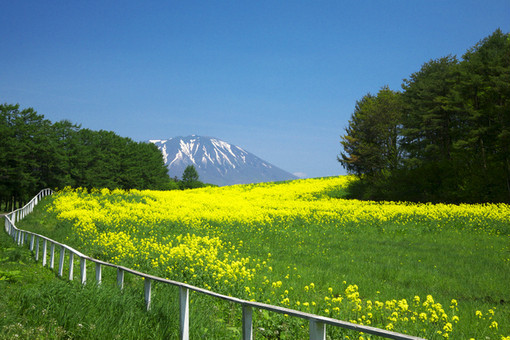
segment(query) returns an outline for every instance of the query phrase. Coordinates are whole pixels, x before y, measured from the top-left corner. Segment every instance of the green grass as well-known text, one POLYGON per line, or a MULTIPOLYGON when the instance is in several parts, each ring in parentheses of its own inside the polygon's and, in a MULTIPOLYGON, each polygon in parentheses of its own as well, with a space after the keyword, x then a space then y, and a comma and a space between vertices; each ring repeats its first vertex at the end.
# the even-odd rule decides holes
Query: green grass
MULTIPOLYGON (((69 257, 65 256, 63 278, 58 277, 58 263, 60 248, 55 246, 55 260, 54 269, 49 268, 50 248, 48 244, 47 266, 43 267, 40 259, 35 261, 35 251, 29 251, 29 240, 20 248, 3 230, 0 234, 0 313, 0 340, 17 338, 30 339, 179 339, 179 288, 164 284, 153 283, 151 298, 151 309, 146 311, 143 279, 126 273, 122 292, 117 285, 116 269, 102 266, 102 283, 99 287, 95 281, 95 265, 88 263, 87 268, 87 282, 84 286, 80 283, 80 270, 78 257, 74 259, 73 280, 69 282, 69 257)), ((193 325, 190 329, 190 338, 195 339, 239 339, 241 332, 241 319, 242 311, 240 306, 190 291, 190 316, 193 325)), ((52 203, 52 198, 48 197, 29 215, 23 221, 17 222, 18 227, 48 236, 55 240, 72 246, 78 250, 85 250, 72 240, 70 226, 58 222, 53 215, 46 213, 44 207, 52 203)), ((42 241, 39 254, 42 258, 42 241)))
MULTIPOLYGON (((270 251, 272 255, 273 277, 280 278, 291 272, 288 267, 298 266, 301 279, 293 279, 293 287, 300 288, 312 282, 323 290, 329 287, 338 287, 341 281, 359 285, 361 298, 381 301, 406 298, 410 302, 416 294, 423 299, 429 293, 448 310, 451 299, 456 299, 459 304, 458 317, 463 321, 454 334, 456 339, 478 338, 483 335, 484 339, 501 339, 489 333, 490 320, 483 320, 475 317, 475 311, 483 311, 485 319, 490 309, 495 310, 499 324, 499 334, 510 335, 510 245, 508 236, 501 236, 448 230, 429 232, 421 226, 403 232, 391 231, 391 226, 386 225, 384 234, 375 226, 355 227, 343 233, 338 233, 334 228, 326 229, 307 225, 307 232, 298 244, 291 245, 276 234, 261 240, 245 238, 245 247, 252 256, 261 256, 270 251), (263 250, 254 250, 258 244, 264 244, 263 250)), ((310 296, 300 298, 318 301, 322 298, 318 293, 316 297, 310 296)), ((299 237, 289 237, 295 242, 299 237)))
MULTIPOLYGON (((103 268, 103 285, 95 285, 93 268, 89 264, 87 285, 83 286, 78 281, 79 269, 75 264, 74 281, 67 281, 68 262, 65 263, 64 279, 57 277, 57 265, 54 270, 42 266, 41 261, 36 262, 33 253, 29 251, 28 246, 18 247, 6 233, 0 232, 0 339, 127 339, 179 339, 179 321, 178 288, 166 285, 153 284, 151 310, 147 313, 143 293, 144 282, 139 278, 126 275, 124 288, 121 292, 116 285, 116 271, 103 268)), ((215 308, 206 319, 214 321, 201 327, 192 327, 191 338, 223 339, 238 338, 240 329, 239 324, 228 324, 221 317, 225 311, 236 307, 214 301, 215 308)), ((194 302, 190 311, 190 317, 199 324, 204 317, 203 310, 211 306, 212 302, 210 297, 191 293, 189 298, 194 302)))
MULTIPOLYGON (((448 228, 438 229, 425 223, 410 224, 404 229, 389 222, 376 225, 347 225, 340 229, 333 225, 305 225, 297 223, 285 228, 268 228, 252 234, 249 227, 226 224, 213 230, 223 241, 237 244, 243 239, 243 246, 238 248, 242 255, 265 260, 271 252, 270 264, 273 269, 270 273, 261 273, 271 281, 282 280, 288 273, 292 279, 284 282, 284 288, 292 288, 295 298, 301 301, 321 301, 328 286, 340 291, 345 287, 340 283, 358 284, 361 298, 381 301, 406 298, 410 302, 416 294, 423 299, 430 294, 447 309, 452 298, 459 302, 458 315, 461 321, 450 338, 459 339, 480 338, 501 340, 489 328, 488 310, 494 310, 499 324, 498 334, 510 335, 510 251, 508 234, 498 234, 448 228), (313 282, 317 288, 315 292, 304 293, 302 288, 313 282), (475 311, 482 311, 485 319, 476 316, 475 311)), ((98 289, 92 283, 81 289, 76 283, 66 283, 50 273, 46 275, 53 282, 38 288, 30 288, 30 277, 15 278, 25 286, 16 290, 16 296, 23 295, 25 299, 39 289, 43 301, 37 312, 14 314, 28 319, 26 327, 57 327, 77 338, 109 338, 121 332, 114 324, 132 324, 134 320, 144 320, 121 334, 122 338, 136 338, 137 334, 149 334, 155 338, 177 337, 178 310, 175 289, 156 288, 153 299, 155 305, 150 313, 143 312, 143 282, 132 278, 127 281, 127 289, 121 295, 115 287, 115 272, 104 273, 104 282, 110 282, 111 290, 98 289), (35 315, 51 306, 70 305, 67 296, 76 296, 75 304, 80 306, 82 300, 92 300, 91 296, 101 297, 88 308, 95 321, 112 318, 111 326, 86 321, 81 308, 67 321, 60 321, 67 316, 55 311, 44 318, 35 315), (102 315, 100 307, 109 304, 110 295, 113 299, 111 304, 132 311, 135 316, 115 315, 114 310, 102 315), (57 292, 59 297, 49 297, 48 291, 57 292), (88 327, 86 336, 80 333, 84 328, 88 327), (77 293, 70 293, 64 289, 71 289, 77 293), (84 292, 89 294, 80 296, 78 292, 84 292)), ((240 308, 195 293, 192 298, 192 330, 197 337, 214 338, 239 338, 240 308)), ((54 215, 44 212, 44 205, 52 202, 50 197, 19 224, 23 228, 32 230, 73 246, 87 254, 95 255, 96 249, 80 249, 80 245, 73 239, 70 225, 57 221, 54 215)), ((292 327, 307 327, 306 323, 294 319, 290 320, 271 313, 255 311, 256 336, 267 338, 293 338, 292 327)), ((177 234, 187 232, 204 233, 204 229, 186 230, 179 225, 165 226, 169 232, 177 234)), ((268 297, 269 289, 259 294, 261 303, 268 297)), ((336 197, 344 195, 340 189, 326 194, 336 197)), ((94 274, 89 265, 88 279, 93 281, 94 274)), ((31 257, 27 255, 24 261, 30 264, 31 257)), ((34 270, 44 271, 34 263, 34 270)))

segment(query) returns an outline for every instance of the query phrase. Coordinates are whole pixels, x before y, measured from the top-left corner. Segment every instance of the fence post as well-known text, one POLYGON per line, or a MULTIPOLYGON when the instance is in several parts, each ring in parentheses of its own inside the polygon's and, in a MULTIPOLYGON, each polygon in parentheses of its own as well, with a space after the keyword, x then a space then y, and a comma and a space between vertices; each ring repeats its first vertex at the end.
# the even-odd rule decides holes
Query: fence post
POLYGON ((145 297, 146 307, 147 311, 151 310, 150 309, 151 299, 151 279, 147 278, 144 278, 145 297))
POLYGON ((36 237, 36 249, 35 258, 37 262, 39 258, 39 237, 36 237))
POLYGON ((179 287, 180 305, 180 340, 189 340, 189 290, 184 287, 179 287))
POLYGON ((65 250, 64 246, 61 246, 60 254, 59 267, 59 276, 62 277, 63 275, 64 260, 65 256, 65 250))
POLYGON ((252 307, 247 305, 242 305, 242 339, 245 340, 253 340, 252 318, 252 307))
POLYGON ((42 263, 43 266, 46 266, 47 254, 47 240, 45 239, 43 239, 43 242, 42 263))
POLYGON ((100 285, 102 280, 102 268, 100 263, 96 263, 95 265, 95 269, 96 281, 98 285, 100 285))
POLYGON ((74 262, 74 254, 71 250, 70 252, 69 259, 69 279, 70 281, 73 280, 73 276, 74 262))
POLYGON ((53 269, 54 267, 54 261, 55 249, 55 245, 52 241, 51 243, 51 245, 50 252, 51 250, 50 259, 50 268, 53 269))
POLYGON ((81 282, 84 286, 86 282, 86 259, 80 257, 80 264, 81 274, 80 272, 81 282))
POLYGON ((124 271, 122 269, 118 268, 117 269, 117 283, 119 287, 122 291, 123 288, 124 282, 124 271))
POLYGON ((325 324, 312 319, 310 320, 309 329, 309 335, 310 340, 326 340, 326 329, 325 324))
POLYGON ((34 239, 35 237, 32 233, 31 237, 30 246, 30 251, 33 251, 34 247, 34 239))

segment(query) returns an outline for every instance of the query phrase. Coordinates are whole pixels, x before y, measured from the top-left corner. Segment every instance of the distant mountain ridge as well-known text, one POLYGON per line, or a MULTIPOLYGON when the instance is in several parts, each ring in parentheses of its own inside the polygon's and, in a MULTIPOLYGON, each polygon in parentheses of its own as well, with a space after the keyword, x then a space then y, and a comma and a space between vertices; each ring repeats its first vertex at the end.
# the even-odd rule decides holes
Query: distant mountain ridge
POLYGON ((298 177, 271 164, 237 146, 228 143, 217 138, 192 135, 185 137, 176 137, 165 140, 150 140, 149 142, 155 144, 161 151, 170 176, 180 178, 185 168, 189 165, 194 165, 202 182, 220 185, 242 184, 297 179, 298 177))

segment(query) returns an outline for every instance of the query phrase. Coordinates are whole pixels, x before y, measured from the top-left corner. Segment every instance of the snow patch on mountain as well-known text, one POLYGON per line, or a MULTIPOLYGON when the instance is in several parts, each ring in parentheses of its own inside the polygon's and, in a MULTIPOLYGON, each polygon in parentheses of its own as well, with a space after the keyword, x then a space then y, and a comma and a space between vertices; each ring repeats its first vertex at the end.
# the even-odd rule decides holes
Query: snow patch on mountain
POLYGON ((171 138, 166 140, 156 139, 148 141, 157 146, 161 151, 170 176, 180 178, 185 168, 189 165, 194 165, 199 175, 201 181, 218 185, 226 185, 265 182, 296 179, 296 176, 277 167, 263 160, 239 147, 216 138, 193 135, 192 136, 171 138))

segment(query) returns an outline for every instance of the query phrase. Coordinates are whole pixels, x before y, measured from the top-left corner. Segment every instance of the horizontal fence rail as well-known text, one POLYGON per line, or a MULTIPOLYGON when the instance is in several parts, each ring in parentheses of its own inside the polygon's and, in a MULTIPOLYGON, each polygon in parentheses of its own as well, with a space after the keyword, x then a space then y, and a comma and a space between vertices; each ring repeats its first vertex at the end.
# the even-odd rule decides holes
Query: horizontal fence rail
POLYGON ((38 262, 41 254, 43 266, 47 266, 48 246, 50 255, 49 267, 54 270, 55 254, 55 248, 60 249, 60 255, 58 263, 58 275, 62 278, 64 270, 65 255, 68 254, 69 270, 69 280, 73 280, 73 274, 75 256, 80 265, 80 280, 82 284, 86 284, 86 269, 87 261, 95 263, 95 280, 99 285, 102 281, 102 266, 111 267, 117 269, 117 284, 121 290, 124 285, 124 275, 127 273, 144 278, 144 292, 146 308, 150 310, 152 282, 158 282, 179 287, 180 321, 180 339, 189 340, 189 290, 238 304, 242 306, 242 340, 253 340, 253 327, 252 322, 253 308, 265 310, 308 320, 309 324, 309 340, 326 340, 326 325, 333 326, 379 336, 384 338, 402 340, 425 340, 417 337, 376 328, 352 323, 282 307, 228 296, 184 283, 147 274, 133 269, 99 260, 85 255, 71 247, 39 234, 19 229, 14 224, 32 211, 37 203, 44 197, 53 193, 52 189, 45 189, 40 192, 27 204, 23 207, 5 215, 5 230, 20 247, 28 243, 30 250, 35 252, 35 258, 38 262))

